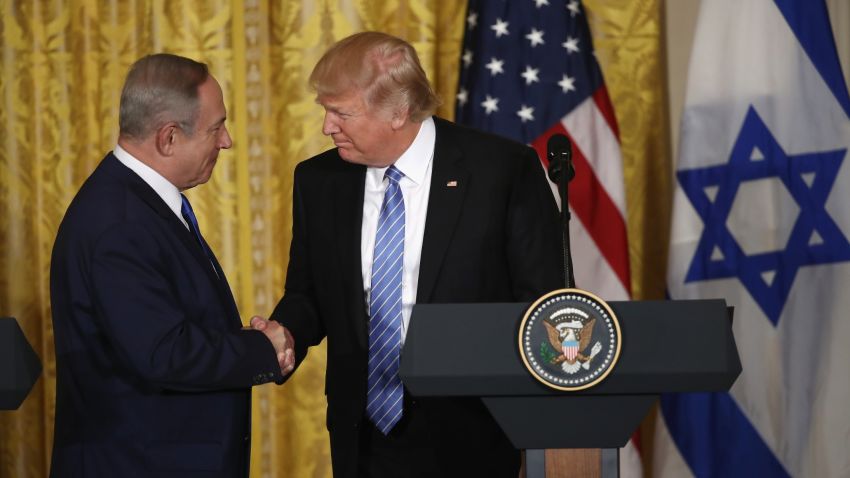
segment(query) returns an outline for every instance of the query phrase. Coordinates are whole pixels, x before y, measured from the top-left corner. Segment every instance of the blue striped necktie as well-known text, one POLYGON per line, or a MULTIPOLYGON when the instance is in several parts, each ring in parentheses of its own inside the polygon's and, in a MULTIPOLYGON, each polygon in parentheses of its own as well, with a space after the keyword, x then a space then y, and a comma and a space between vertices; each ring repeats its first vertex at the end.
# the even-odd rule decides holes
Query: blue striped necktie
POLYGON ((404 200, 398 183, 404 175, 392 165, 385 173, 388 183, 379 217, 374 250, 370 299, 369 350, 367 389, 367 416, 385 436, 401 418, 402 408, 403 386, 398 375, 401 345, 402 307, 402 278, 405 226, 404 200))

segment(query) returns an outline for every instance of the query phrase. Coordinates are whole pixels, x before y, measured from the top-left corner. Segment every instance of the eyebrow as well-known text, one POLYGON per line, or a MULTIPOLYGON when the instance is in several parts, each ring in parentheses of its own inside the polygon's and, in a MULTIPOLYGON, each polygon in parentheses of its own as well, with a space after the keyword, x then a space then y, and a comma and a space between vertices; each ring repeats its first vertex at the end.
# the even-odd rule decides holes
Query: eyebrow
POLYGON ((319 104, 326 110, 338 114, 340 114, 352 116, 356 116, 362 113, 363 110, 355 106, 351 106, 345 105, 346 106, 335 105, 319 104))
POLYGON ((212 130, 219 126, 223 125, 227 118, 226 117, 223 117, 219 120, 214 123, 213 123, 208 127, 208 131, 212 130))
POLYGON ((321 106, 326 110, 334 112, 341 112, 341 110, 339 106, 338 105, 323 103, 317 101, 317 103, 321 106))

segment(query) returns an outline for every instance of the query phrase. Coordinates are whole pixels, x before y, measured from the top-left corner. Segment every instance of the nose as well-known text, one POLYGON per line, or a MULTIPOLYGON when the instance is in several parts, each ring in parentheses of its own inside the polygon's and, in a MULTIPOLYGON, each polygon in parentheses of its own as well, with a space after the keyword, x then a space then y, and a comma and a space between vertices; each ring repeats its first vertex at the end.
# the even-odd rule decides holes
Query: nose
POLYGON ((326 112, 324 118, 322 129, 322 133, 327 136, 334 134, 339 132, 339 128, 331 114, 326 112))
POLYGON ((232 146, 232 139, 226 127, 227 126, 223 126, 222 131, 223 131, 219 142, 219 148, 224 149, 230 149, 232 146))

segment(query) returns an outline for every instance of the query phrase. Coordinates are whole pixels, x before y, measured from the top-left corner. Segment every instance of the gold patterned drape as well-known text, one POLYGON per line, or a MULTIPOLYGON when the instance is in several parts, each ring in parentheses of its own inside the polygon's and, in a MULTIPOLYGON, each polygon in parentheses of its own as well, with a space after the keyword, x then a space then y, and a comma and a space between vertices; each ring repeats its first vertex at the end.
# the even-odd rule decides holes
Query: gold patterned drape
MULTIPOLYGON (((48 284, 50 251, 63 212, 84 179, 116 142, 118 97, 127 68, 138 56, 164 50, 207 62, 224 90, 234 148, 222 153, 211 182, 189 192, 206 237, 222 263, 246 323, 252 314, 269 315, 281 293, 288 257, 292 171, 296 163, 331 146, 320 133, 322 116, 305 81, 320 54, 333 42, 357 30, 378 29, 404 37, 413 43, 444 102, 438 113, 452 119, 465 7, 464 0, 54 0, 32 1, 0 0, 0 241, 0 316, 15 316, 44 364, 43 374, 19 411, 0 411, 0 477, 45 477, 49 468, 55 394, 55 372, 48 284)), ((651 297, 662 282, 667 230, 669 168, 660 58, 660 0, 630 1, 588 0, 598 54, 619 120, 626 171, 633 284, 636 297, 651 297)), ((252 477, 330 477, 330 458, 324 420, 324 352, 315 349, 293 379, 282 387, 267 385, 254 389, 252 477)))
MULTIPOLYGON (((597 59, 603 71, 619 125, 626 191, 629 250, 633 298, 637 300, 663 299, 666 288, 666 270, 672 196, 672 170, 667 109, 666 71, 664 53, 663 0, 584 0, 593 36, 597 59)), ((642 425, 639 435, 645 471, 651 471, 652 443, 655 414, 650 412, 642 425)))
POLYGON ((626 188, 632 293, 634 299, 659 299, 664 297, 670 211, 672 198, 672 170, 667 109, 666 71, 663 52, 663 0, 584 0, 594 39, 594 45, 614 107, 620 131, 626 188))

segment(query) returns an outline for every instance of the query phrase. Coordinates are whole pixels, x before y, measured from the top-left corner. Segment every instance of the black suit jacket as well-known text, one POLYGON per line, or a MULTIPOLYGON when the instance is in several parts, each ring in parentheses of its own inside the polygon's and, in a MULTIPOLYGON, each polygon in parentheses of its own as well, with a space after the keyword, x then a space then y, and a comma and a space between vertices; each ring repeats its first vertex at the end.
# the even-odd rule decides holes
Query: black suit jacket
MULTIPOLYGON (((535 151, 527 146, 435 118, 436 140, 430 192, 420 263, 417 303, 505 302, 530 301, 561 285, 558 212, 535 151)), ((309 347, 327 337, 327 419, 335 476, 355 476, 358 432, 365 409, 368 350, 368 322, 361 269, 361 227, 366 167, 342 161, 335 148, 299 164, 295 172, 293 196, 293 234, 285 294, 271 316, 292 330, 299 364, 309 347)), ((518 452, 512 448, 478 399, 435 399, 419 401, 431 424, 431 441, 449 466, 503 460, 506 467, 518 467, 518 452)))
POLYGON ((238 311, 221 268, 213 257, 214 267, 194 237, 154 191, 144 181, 110 154, 101 162, 71 203, 60 226, 52 254, 50 284, 56 352, 57 396, 51 477, 222 477, 247 476, 250 428, 250 385, 282 379, 273 346, 260 332, 242 329, 238 311))

